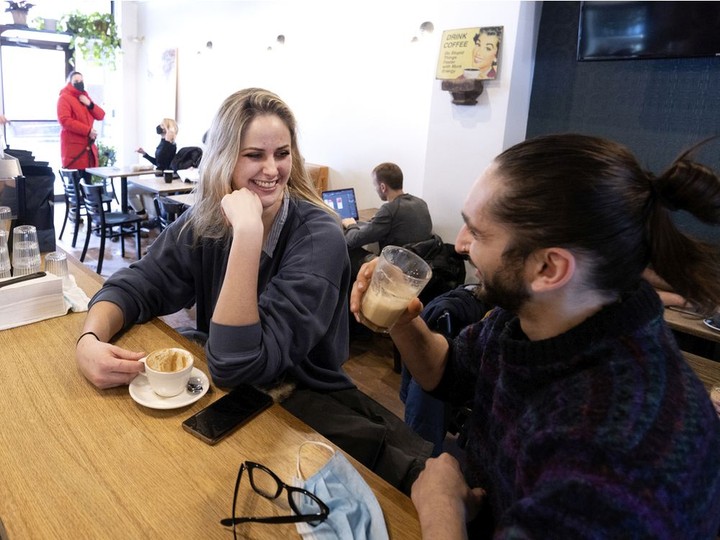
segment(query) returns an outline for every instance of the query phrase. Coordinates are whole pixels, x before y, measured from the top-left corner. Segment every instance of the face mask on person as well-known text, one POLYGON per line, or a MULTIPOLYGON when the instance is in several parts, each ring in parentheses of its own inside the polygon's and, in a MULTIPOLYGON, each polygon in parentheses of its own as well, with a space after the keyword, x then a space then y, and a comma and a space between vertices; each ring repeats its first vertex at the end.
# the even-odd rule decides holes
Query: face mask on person
POLYGON ((156 128, 156 131, 158 135, 165 135, 166 131, 163 129, 162 125, 158 125, 156 128))
MULTIPOLYGON (((382 510, 373 492, 358 472, 340 452, 335 452, 333 448, 321 442, 308 441, 299 447, 297 461, 297 477, 292 480, 295 486, 305 488, 322 500, 330 509, 327 519, 317 524, 305 523, 296 523, 297 532, 305 539, 331 539, 376 540, 389 539, 382 510), (313 444, 328 448, 333 454, 325 465, 311 477, 303 481, 300 466, 300 451, 305 444, 313 444)), ((302 513, 311 513, 314 508, 300 509, 302 513)))
POLYGON ((74 88, 80 92, 84 92, 84 82, 82 81, 78 81, 73 83, 74 88))

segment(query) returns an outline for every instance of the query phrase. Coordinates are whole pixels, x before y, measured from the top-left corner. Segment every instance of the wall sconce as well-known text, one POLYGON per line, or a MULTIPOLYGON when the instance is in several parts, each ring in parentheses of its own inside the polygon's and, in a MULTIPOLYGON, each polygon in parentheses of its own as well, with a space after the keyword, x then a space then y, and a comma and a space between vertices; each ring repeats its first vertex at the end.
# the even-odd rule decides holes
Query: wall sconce
MULTIPOLYGON (((421 24, 419 29, 421 37, 426 34, 430 34, 434 31, 434 27, 433 23, 429 21, 426 21, 421 24)), ((415 43, 419 41, 419 39, 416 35, 411 38, 411 43, 415 43)))
POLYGON ((428 21, 424 22, 420 25, 420 30, 421 34, 425 34, 425 33, 429 34, 433 32, 434 30, 434 26, 432 22, 428 21))
MULTIPOLYGON (((285 37, 283 34, 279 34, 276 38, 276 43, 280 46, 284 46, 285 42, 285 37)), ((271 45, 267 47, 267 51, 269 52, 273 50, 273 49, 272 45, 271 45)))
POLYGON ((477 99, 481 94, 483 90, 483 82, 479 79, 455 79, 453 80, 443 80, 441 86, 442 90, 449 91, 453 98, 452 103, 459 105, 473 105, 477 104, 477 99))

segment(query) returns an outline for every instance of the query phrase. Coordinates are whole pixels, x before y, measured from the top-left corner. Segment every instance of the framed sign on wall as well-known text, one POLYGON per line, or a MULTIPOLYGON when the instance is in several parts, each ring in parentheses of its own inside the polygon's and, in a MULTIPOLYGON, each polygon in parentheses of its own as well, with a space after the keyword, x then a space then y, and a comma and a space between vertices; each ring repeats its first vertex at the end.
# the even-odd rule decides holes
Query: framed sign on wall
POLYGON ((503 26, 487 26, 448 30, 444 31, 441 41, 439 59, 435 78, 441 80, 468 79, 491 80, 497 78, 499 63, 499 52, 503 31, 503 26))

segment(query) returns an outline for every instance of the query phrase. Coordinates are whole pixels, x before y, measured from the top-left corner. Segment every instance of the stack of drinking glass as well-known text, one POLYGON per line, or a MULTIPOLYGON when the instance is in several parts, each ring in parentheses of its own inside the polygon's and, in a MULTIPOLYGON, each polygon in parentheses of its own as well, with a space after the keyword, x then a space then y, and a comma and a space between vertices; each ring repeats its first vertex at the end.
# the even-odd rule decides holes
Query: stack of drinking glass
POLYGON ((0 207, 0 329, 9 328, 65 314, 67 310, 63 294, 63 282, 68 279, 67 260, 64 253, 54 252, 46 256, 47 274, 41 274, 41 259, 36 228, 31 225, 21 225, 13 228, 12 263, 8 246, 8 237, 12 216, 8 207, 0 207), (15 282, 21 276, 26 276, 25 280, 15 282))

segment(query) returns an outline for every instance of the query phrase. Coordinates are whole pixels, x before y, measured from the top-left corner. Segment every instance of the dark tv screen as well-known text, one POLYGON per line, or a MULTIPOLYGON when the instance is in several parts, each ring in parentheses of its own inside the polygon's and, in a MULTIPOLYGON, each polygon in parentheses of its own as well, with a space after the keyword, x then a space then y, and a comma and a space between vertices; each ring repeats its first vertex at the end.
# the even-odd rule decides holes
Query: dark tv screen
POLYGON ((697 57, 720 56, 720 2, 590 1, 581 3, 578 37, 578 60, 598 60, 623 59, 697 57))

